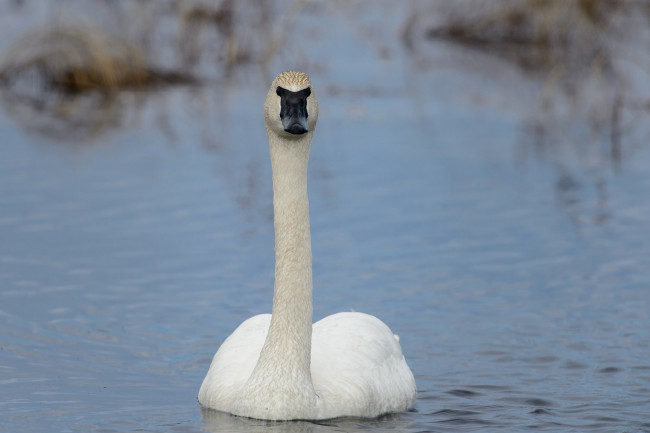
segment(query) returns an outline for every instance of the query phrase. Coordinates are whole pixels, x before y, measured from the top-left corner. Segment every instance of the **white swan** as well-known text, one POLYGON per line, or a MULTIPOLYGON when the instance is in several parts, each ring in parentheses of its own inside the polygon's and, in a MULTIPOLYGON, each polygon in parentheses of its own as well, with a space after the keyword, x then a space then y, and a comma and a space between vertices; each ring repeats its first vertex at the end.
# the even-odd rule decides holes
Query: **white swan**
POLYGON ((318 105, 308 76, 302 72, 286 71, 276 76, 267 95, 264 110, 272 164, 276 267, 272 313, 255 316, 242 323, 223 343, 215 355, 198 394, 199 401, 202 406, 242 416, 266 420, 327 419, 345 416, 374 417, 387 413, 403 411, 411 407, 416 398, 416 385, 413 375, 404 358, 398 339, 382 321, 370 315, 359 313, 340 313, 327 317, 312 325, 312 269, 307 184, 307 168, 311 141, 318 116, 318 105))

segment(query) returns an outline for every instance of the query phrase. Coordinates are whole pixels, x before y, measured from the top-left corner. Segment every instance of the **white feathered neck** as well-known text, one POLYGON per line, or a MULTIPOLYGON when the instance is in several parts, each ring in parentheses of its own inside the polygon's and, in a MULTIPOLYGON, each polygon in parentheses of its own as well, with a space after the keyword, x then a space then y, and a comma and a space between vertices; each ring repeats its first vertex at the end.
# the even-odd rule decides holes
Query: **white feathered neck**
POLYGON ((277 411, 269 397, 273 395, 283 395, 283 399, 295 402, 290 408, 294 419, 296 408, 304 409, 305 418, 313 417, 318 401, 312 382, 310 369, 312 329, 312 262, 307 185, 307 172, 311 141, 314 131, 317 106, 311 106, 312 124, 307 133, 300 135, 292 135, 279 130, 275 116, 269 116, 268 111, 277 108, 268 106, 277 103, 272 86, 265 105, 267 130, 273 175, 273 196, 275 239, 275 281, 271 325, 258 361, 242 395, 240 410, 250 416, 251 411, 258 412, 268 410, 278 417, 277 411))

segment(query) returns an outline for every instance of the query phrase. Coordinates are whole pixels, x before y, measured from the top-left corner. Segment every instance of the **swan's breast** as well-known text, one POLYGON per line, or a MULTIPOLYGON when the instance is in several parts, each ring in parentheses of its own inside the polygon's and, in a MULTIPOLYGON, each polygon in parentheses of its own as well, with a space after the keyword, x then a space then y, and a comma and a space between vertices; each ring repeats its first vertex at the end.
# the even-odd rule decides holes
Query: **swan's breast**
POLYGON ((250 376, 257 362, 269 328, 271 318, 271 314, 262 314, 250 318, 243 322, 222 344, 214 356, 208 372, 201 386, 198 397, 200 403, 204 406, 229 412, 237 396, 250 376))

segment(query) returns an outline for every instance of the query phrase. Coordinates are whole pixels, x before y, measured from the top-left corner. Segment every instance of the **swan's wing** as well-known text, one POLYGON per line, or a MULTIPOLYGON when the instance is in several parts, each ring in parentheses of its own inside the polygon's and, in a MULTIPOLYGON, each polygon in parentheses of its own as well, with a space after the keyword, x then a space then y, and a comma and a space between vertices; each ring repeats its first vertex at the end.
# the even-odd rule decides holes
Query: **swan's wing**
POLYGON ((312 344, 312 377, 316 392, 325 403, 327 412, 336 416, 347 415, 373 417, 384 413, 404 411, 414 403, 416 395, 416 387, 412 372, 407 365, 397 338, 384 323, 375 317, 361 313, 339 313, 328 317, 314 324, 312 344))
POLYGON ((229 411, 229 407, 235 400, 236 394, 240 391, 251 374, 258 359, 269 328, 271 316, 270 314, 262 314, 250 318, 243 322, 222 344, 214 356, 208 372, 201 386, 198 397, 199 401, 203 406, 225 411, 229 411))

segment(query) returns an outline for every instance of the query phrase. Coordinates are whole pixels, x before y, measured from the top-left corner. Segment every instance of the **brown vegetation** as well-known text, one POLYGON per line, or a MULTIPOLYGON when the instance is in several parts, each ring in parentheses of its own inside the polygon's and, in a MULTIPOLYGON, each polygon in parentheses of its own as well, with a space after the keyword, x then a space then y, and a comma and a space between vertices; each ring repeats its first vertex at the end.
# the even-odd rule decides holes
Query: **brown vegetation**
POLYGON ((157 70, 151 66, 145 53, 136 46, 127 41, 103 34, 95 29, 76 27, 55 29, 30 34, 21 39, 9 49, 0 68, 0 79, 5 86, 20 91, 21 81, 27 79, 41 90, 48 91, 56 91, 71 94, 93 90, 112 91, 123 89, 138 89, 155 85, 185 83, 192 82, 192 77, 176 72, 168 72, 157 70))
POLYGON ((639 70, 643 71, 647 82, 650 59, 646 46, 650 25, 650 3, 631 0, 610 1, 606 0, 504 0, 492 2, 468 1, 438 3, 435 7, 416 11, 405 27, 403 38, 405 47, 416 56, 427 51, 426 41, 446 41, 501 58, 517 66, 525 75, 540 82, 540 99, 537 112, 531 122, 535 131, 551 131, 561 125, 565 119, 575 119, 577 124, 584 124, 611 143, 611 160, 617 165, 621 155, 621 136, 623 130, 628 129, 639 110, 647 112, 650 107, 648 96, 638 82, 639 70))

